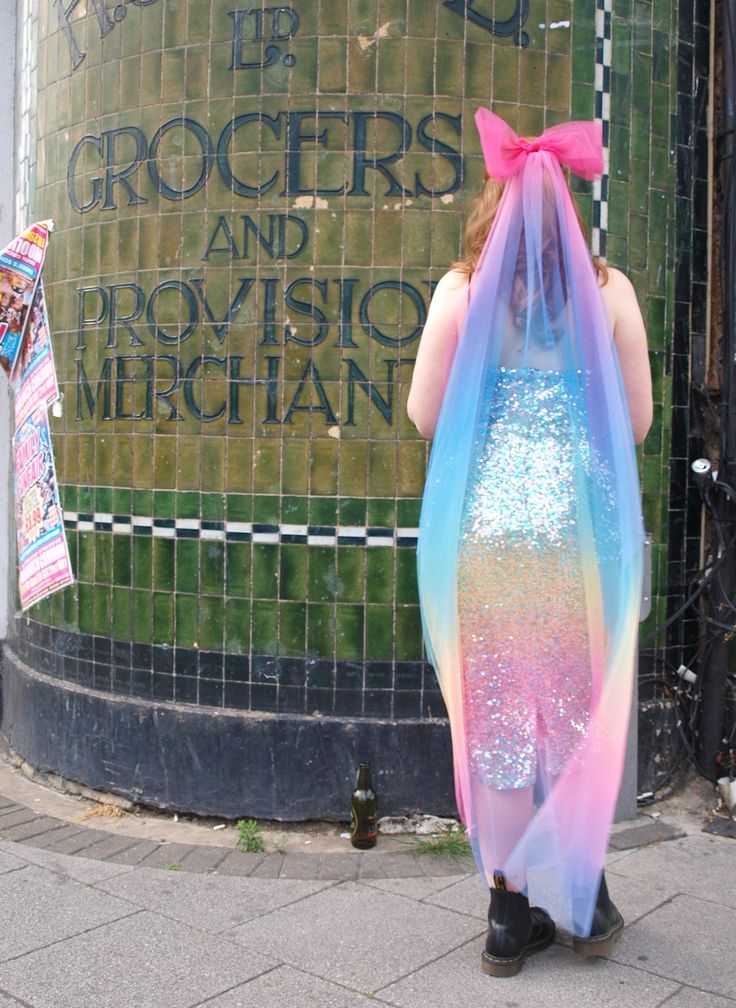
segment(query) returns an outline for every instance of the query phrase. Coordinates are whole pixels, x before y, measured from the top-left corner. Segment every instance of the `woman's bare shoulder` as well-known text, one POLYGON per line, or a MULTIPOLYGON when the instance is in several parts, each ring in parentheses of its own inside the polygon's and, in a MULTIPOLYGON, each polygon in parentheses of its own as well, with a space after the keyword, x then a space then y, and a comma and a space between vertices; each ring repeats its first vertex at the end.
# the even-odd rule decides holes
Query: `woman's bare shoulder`
POLYGON ((634 294, 634 290, 633 285, 628 277, 624 272, 617 268, 607 264, 606 267, 607 278, 606 282, 600 284, 601 293, 605 294, 619 296, 623 294, 634 294))
POLYGON ((467 297, 469 281, 469 275, 461 270, 453 268, 444 274, 436 284, 433 291, 431 301, 431 311, 438 312, 453 311, 459 308, 467 297))
POLYGON ((631 315, 632 313, 638 316, 639 308, 636 292, 632 283, 625 273, 612 266, 607 266, 607 281, 599 286, 600 293, 612 323, 631 315))
POLYGON ((463 270, 456 268, 452 268, 441 277, 437 284, 435 290, 440 290, 444 293, 457 292, 462 292, 467 289, 469 282, 469 274, 463 270))

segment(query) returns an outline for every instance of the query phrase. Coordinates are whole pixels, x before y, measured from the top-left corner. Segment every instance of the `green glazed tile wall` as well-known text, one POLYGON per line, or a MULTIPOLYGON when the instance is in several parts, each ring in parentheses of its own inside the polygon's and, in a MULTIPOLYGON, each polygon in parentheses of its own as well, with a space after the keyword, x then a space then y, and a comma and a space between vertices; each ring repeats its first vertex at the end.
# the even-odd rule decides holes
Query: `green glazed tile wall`
MULTIPOLYGON (((37 214, 56 220, 46 278, 65 413, 54 424, 54 443, 66 510, 77 514, 316 526, 416 527, 427 451, 404 414, 411 369, 431 287, 461 252, 461 221, 483 172, 471 112, 489 102, 521 133, 532 134, 569 117, 593 117, 596 91, 596 5, 582 0, 531 0, 523 47, 466 19, 448 4, 401 0, 349 0, 344 4, 295 1, 280 13, 237 14, 211 0, 156 0, 146 6, 125 5, 124 20, 103 22, 80 4, 63 30, 54 5, 39 4, 37 214)), ((422 655, 412 547, 158 539, 77 526, 69 533, 79 584, 35 608, 33 619, 79 633, 209 650, 345 660, 419 661, 422 655)), ((656 422, 641 454, 645 515, 655 542, 655 594, 663 594, 669 379, 666 362, 671 316, 673 170, 667 155, 674 102, 671 4, 616 2, 613 20, 607 254, 635 283, 649 329, 655 378, 656 422)), ((586 215, 592 214, 591 190, 583 185, 579 196, 586 215)))

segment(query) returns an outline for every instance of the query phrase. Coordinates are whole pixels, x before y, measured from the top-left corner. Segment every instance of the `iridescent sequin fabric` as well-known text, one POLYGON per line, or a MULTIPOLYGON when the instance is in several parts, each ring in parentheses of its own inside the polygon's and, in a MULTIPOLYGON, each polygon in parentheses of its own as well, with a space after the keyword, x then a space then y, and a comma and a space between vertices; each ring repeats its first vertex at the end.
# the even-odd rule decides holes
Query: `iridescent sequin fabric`
POLYGON ((548 779, 560 773, 588 726, 592 690, 585 592, 579 546, 579 490, 591 479, 590 451, 586 449, 584 417, 580 413, 579 375, 531 369, 500 370, 494 376, 487 424, 477 440, 463 514, 458 555, 458 599, 467 753, 471 774, 497 790, 531 786, 540 772, 548 779))

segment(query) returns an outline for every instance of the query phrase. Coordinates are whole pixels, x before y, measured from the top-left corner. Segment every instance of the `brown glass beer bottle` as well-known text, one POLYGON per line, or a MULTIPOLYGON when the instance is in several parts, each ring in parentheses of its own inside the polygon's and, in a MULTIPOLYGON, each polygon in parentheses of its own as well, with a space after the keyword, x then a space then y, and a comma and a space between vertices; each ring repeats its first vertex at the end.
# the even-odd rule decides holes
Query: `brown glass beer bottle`
POLYGON ((356 789, 351 796, 351 842, 354 847, 361 849, 368 849, 375 846, 377 838, 377 802, 376 795, 373 789, 369 763, 361 761, 356 789))

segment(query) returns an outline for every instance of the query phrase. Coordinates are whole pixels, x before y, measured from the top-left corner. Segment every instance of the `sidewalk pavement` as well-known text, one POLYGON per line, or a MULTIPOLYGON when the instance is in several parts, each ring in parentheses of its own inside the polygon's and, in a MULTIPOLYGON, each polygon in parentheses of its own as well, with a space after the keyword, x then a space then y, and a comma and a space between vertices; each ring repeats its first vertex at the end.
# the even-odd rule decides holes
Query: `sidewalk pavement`
POLYGON ((698 817, 677 815, 640 819, 616 827, 608 860, 608 886, 628 923, 610 960, 583 960, 572 952, 565 934, 552 948, 530 959, 515 979, 492 979, 479 971, 488 902, 470 864, 411 857, 384 839, 373 852, 335 853, 315 846, 314 853, 246 855, 214 841, 183 844, 98 828, 46 814, 42 798, 19 800, 18 792, 0 800, 0 1008, 277 1008, 369 1008, 378 1004, 406 1008, 467 1008, 473 1004, 503 1008, 598 1008, 736 1008, 736 974, 732 934, 736 919, 736 841, 702 832, 698 817))

